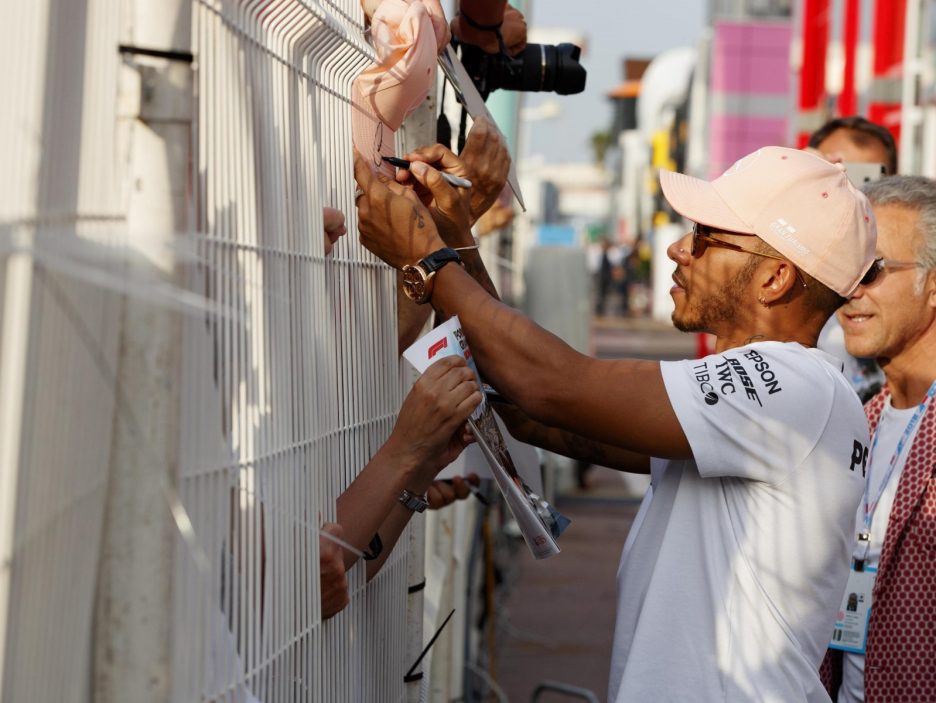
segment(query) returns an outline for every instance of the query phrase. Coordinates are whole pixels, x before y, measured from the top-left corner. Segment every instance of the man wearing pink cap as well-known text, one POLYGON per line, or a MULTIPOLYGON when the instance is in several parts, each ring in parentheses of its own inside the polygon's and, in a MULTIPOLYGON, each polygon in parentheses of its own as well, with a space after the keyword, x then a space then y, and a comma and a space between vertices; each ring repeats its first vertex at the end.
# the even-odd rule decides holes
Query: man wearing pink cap
POLYGON ((873 269, 876 230, 868 203, 839 168, 811 154, 770 146, 747 156, 712 183, 664 172, 662 190, 674 208, 697 225, 667 251, 674 262, 675 326, 716 335, 716 354, 703 359, 679 362, 592 359, 579 353, 486 293, 459 265, 457 253, 445 247, 428 212, 413 193, 379 177, 359 158, 355 175, 365 194, 358 200, 361 242, 386 262, 411 273, 406 294, 460 319, 479 366, 489 382, 533 419, 558 430, 555 446, 613 453, 618 467, 652 474, 651 486, 625 545, 618 574, 619 598, 609 697, 613 701, 829 701, 817 673, 847 581, 855 510, 861 496, 869 436, 861 406, 834 359, 814 348, 821 325, 873 269))

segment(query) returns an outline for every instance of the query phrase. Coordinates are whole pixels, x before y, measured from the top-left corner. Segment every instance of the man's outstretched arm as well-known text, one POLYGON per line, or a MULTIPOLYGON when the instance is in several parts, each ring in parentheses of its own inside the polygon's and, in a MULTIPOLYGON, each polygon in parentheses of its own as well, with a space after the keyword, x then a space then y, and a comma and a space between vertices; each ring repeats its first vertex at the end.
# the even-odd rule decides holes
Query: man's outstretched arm
MULTIPOLYGON (((495 300, 458 265, 447 265, 435 274, 432 305, 444 315, 458 314, 475 358, 488 380, 535 420, 599 441, 643 454, 672 458, 690 458, 690 447, 668 399, 658 361, 599 361, 581 354, 522 315, 495 300)), ((361 242, 395 269, 416 262, 445 246, 428 211, 411 190, 399 191, 396 185, 373 171, 363 159, 356 158, 355 176, 365 195, 358 200, 361 242)))
MULTIPOLYGON (((415 177, 410 170, 400 169, 396 175, 397 181, 408 186, 413 186, 435 221, 439 233, 448 246, 462 248, 462 261, 469 273, 494 297, 499 296, 486 270, 478 250, 470 228, 490 207, 504 187, 509 170, 510 158, 506 143, 496 126, 485 118, 480 118, 473 124, 461 154, 457 156, 440 144, 429 145, 403 155, 421 173, 429 172, 439 175, 434 169, 425 169, 423 164, 431 164, 440 170, 470 180, 472 188, 456 190, 437 177, 446 187, 435 190, 427 186, 426 176, 415 177)), ((404 296, 401 289, 402 278, 398 275, 399 349, 400 354, 417 339, 431 312, 428 306, 420 306, 404 296)))
MULTIPOLYGON (((426 205, 441 236, 448 246, 464 246, 471 242, 466 205, 469 195, 462 189, 455 189, 444 180, 441 173, 446 172, 459 176, 468 175, 462 158, 468 154, 481 163, 485 152, 500 166, 472 170, 472 200, 477 187, 488 193, 503 187, 509 156, 505 144, 496 131, 487 124, 477 123, 471 135, 480 134, 484 136, 473 143, 470 137, 462 156, 456 156, 442 145, 430 145, 408 155, 413 164, 412 169, 396 179, 402 183, 413 182, 422 203, 426 205), (496 188, 487 187, 490 173, 496 179, 496 188)), ((625 471, 644 473, 650 471, 648 457, 557 428, 547 426, 530 418, 515 405, 502 403, 494 405, 513 436, 520 440, 565 456, 625 471)), ((495 299, 500 299, 477 249, 468 249, 462 252, 462 262, 467 272, 495 299)), ((420 307, 413 302, 407 299, 409 305, 420 307)))
POLYGON ((650 472, 650 456, 624 449, 614 445, 597 441, 569 431, 549 426, 532 419, 516 406, 510 403, 494 402, 493 406, 513 437, 518 440, 566 457, 596 465, 627 472, 645 474, 650 472))

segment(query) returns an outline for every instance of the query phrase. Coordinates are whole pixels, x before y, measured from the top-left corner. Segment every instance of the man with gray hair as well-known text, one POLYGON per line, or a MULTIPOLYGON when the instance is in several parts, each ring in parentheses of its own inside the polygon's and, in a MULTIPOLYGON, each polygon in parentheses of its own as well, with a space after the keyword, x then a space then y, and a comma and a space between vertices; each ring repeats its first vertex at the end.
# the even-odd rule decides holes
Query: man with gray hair
POLYGON ((822 674, 832 698, 840 703, 858 701, 936 701, 936 511, 936 411, 932 408, 936 385, 936 181, 918 176, 894 176, 864 187, 878 221, 876 280, 860 286, 838 313, 850 355, 876 358, 886 376, 886 386, 865 407, 873 436, 864 495, 857 514, 853 566, 822 674))

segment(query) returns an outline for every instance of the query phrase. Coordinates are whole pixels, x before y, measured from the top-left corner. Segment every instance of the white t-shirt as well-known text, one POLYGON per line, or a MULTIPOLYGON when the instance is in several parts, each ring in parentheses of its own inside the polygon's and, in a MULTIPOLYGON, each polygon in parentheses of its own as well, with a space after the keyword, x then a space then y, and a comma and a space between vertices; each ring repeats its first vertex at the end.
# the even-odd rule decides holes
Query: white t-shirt
POLYGON ((869 442, 866 420, 858 399, 832 356, 794 343, 764 342, 737 348, 699 360, 660 363, 666 391, 694 454, 694 460, 652 460, 652 482, 624 549, 618 574, 619 599, 609 691, 611 701, 756 701, 785 703, 829 700, 817 674, 846 582, 854 537, 854 515, 863 489, 862 466, 869 442))
MULTIPOLYGON (((884 407, 876 429, 877 441, 873 454, 869 458, 868 479, 870 502, 880 493, 882 483, 887 475, 892 457, 902 436, 917 408, 894 409, 889 398, 884 407)), ((920 423, 918 422, 911 433, 878 502, 871 525, 868 556, 865 561, 867 567, 877 568, 879 562, 890 514, 901 474, 920 423)), ((845 652, 843 656, 843 676, 837 699, 838 703, 860 703, 864 701, 864 655, 845 652)), ((863 500, 857 510, 854 535, 864 531, 863 500)))

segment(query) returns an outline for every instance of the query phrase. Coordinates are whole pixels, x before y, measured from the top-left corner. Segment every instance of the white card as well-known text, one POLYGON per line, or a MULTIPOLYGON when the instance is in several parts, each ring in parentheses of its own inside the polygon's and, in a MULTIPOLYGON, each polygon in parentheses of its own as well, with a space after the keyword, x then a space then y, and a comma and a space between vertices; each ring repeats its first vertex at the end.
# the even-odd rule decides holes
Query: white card
POLYGON ((836 620, 830 645, 831 649, 860 654, 865 654, 867 635, 872 603, 872 594, 877 568, 867 567, 862 571, 856 571, 854 567, 850 570, 848 582, 836 620))

